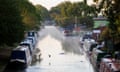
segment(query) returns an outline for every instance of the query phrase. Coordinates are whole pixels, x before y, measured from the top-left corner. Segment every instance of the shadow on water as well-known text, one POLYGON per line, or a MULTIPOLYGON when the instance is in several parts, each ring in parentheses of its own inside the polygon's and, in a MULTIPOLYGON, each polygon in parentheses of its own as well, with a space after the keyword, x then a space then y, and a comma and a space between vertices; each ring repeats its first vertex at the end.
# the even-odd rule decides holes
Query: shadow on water
POLYGON ((27 72, 25 71, 26 67, 24 64, 17 62, 13 62, 15 63, 8 63, 5 68, 3 72, 27 72))
MULTIPOLYGON (((15 62, 13 63, 8 63, 3 71, 4 72, 28 72, 26 71, 28 67, 24 64, 23 63, 15 62)), ((37 64, 37 63, 41 63, 42 59, 38 57, 39 58, 37 58, 34 60, 32 62, 30 66, 33 66, 37 64)), ((51 65, 51 63, 48 64, 51 65)))
POLYGON ((31 64, 31 66, 33 66, 37 64, 37 63, 41 63, 41 62, 43 59, 39 56, 36 55, 34 59, 31 64))
POLYGON ((79 42, 75 39, 74 39, 71 37, 67 38, 65 38, 67 39, 62 42, 63 50, 66 52, 80 55, 84 53, 83 52, 81 48, 80 47, 79 42))

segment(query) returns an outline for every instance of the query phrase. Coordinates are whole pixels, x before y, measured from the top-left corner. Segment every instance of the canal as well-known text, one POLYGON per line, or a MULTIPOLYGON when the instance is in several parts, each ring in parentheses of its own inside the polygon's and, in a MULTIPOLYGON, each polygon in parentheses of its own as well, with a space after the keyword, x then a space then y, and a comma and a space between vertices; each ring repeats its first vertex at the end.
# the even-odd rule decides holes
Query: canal
POLYGON ((39 36, 40 36, 37 44, 36 47, 37 48, 40 50, 38 54, 42 54, 41 55, 39 59, 39 55, 37 55, 37 60, 32 63, 30 67, 29 65, 28 68, 24 70, 15 71, 18 72, 94 72, 93 68, 86 56, 85 52, 80 48, 79 43, 79 37, 77 36, 70 36, 68 37, 64 36, 63 32, 59 31, 59 28, 58 28, 54 26, 46 26, 45 28, 40 31, 39 32, 39 36))

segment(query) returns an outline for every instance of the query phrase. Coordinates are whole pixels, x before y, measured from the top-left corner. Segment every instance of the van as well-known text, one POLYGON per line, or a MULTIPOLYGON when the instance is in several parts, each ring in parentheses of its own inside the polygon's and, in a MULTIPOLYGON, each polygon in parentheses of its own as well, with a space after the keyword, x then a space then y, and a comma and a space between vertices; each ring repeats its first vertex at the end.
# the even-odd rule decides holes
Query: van
POLYGON ((10 60, 9 64, 12 64, 10 66, 16 67, 15 66, 19 67, 23 66, 21 67, 25 68, 31 64, 32 58, 30 54, 30 52, 28 46, 18 46, 17 48, 13 49, 11 53, 10 60))

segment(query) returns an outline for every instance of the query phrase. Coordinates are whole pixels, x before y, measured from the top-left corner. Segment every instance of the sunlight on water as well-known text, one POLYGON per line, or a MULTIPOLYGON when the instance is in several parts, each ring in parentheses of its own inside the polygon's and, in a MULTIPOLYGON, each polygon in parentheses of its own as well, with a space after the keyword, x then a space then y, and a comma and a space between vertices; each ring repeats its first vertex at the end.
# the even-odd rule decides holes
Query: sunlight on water
POLYGON ((70 71, 68 72, 74 72, 72 71, 76 72, 80 72, 78 71, 81 70, 81 72, 94 72, 88 61, 89 60, 87 60, 85 55, 77 55, 73 53, 68 53, 64 52, 62 48, 62 44, 61 41, 56 40, 56 39, 49 35, 45 37, 45 38, 38 42, 37 47, 38 48, 41 50, 41 54, 43 54, 41 56, 42 60, 40 64, 39 63, 35 66, 34 71, 39 72, 66 72, 70 71), (37 71, 36 69, 37 67, 38 69, 37 71))
POLYGON ((38 41, 37 48, 41 49, 40 50, 42 51, 40 51, 42 55, 41 56, 42 59, 47 60, 51 58, 49 57, 53 58, 57 55, 64 52, 62 49, 62 47, 61 42, 53 38, 49 35, 47 36, 39 42, 38 41))
MULTIPOLYGON (((47 28, 43 30, 42 33, 39 34, 42 35, 40 34, 44 35, 45 37, 39 40, 37 44, 36 48, 40 49, 41 57, 42 60, 40 61, 38 61, 35 63, 36 64, 29 67, 28 68, 26 71, 29 72, 94 72, 94 71, 91 64, 89 63, 88 59, 87 59, 85 54, 81 55, 83 54, 76 54, 72 52, 68 52, 66 51, 70 49, 72 50, 76 49, 80 51, 76 51, 78 52, 82 52, 79 49, 76 48, 79 48, 79 45, 75 44, 78 42, 74 41, 73 40, 75 39, 69 40, 70 42, 70 46, 66 46, 64 47, 68 49, 64 51, 62 48, 64 48, 62 44, 63 44, 62 42, 65 41, 65 43, 66 44, 67 41, 66 41, 63 39, 63 41, 61 41, 61 37, 62 39, 63 37, 64 36, 60 35, 60 32, 54 27, 49 26, 51 27, 49 27, 45 27, 47 28), (43 33, 48 33, 46 34, 43 33)), ((72 39, 70 38, 69 38, 67 39, 72 39)), ((67 45, 69 45, 68 43, 67 45)))

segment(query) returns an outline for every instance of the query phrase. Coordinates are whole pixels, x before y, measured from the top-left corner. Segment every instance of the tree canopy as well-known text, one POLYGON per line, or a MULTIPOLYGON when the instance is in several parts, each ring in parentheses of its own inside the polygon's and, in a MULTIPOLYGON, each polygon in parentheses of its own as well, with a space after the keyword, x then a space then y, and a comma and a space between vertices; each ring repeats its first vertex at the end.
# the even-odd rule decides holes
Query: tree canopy
POLYGON ((41 18, 43 21, 49 19, 50 19, 49 11, 44 7, 41 5, 37 5, 35 6, 37 10, 37 12, 41 17, 41 18))
POLYGON ((78 24, 82 24, 86 23, 88 26, 92 26, 93 22, 92 24, 92 18, 94 16, 96 16, 96 9, 95 5, 89 6, 86 4, 86 0, 84 2, 80 2, 72 3, 68 1, 64 2, 60 4, 55 7, 52 8, 50 12, 51 17, 56 20, 59 25, 64 26, 72 24, 75 24, 75 17, 76 19, 78 24), (88 19, 85 21, 83 21, 83 19, 88 19), (90 18, 91 20, 89 20, 90 18))
MULTIPOLYGON (((119 5, 120 1, 120 0, 94 0, 97 4, 97 8, 98 10, 96 11, 103 13, 101 14, 108 18, 109 22, 109 24, 107 28, 102 32, 101 37, 104 38, 102 39, 106 41, 111 39, 112 43, 113 41, 114 50, 118 50, 116 51, 120 50, 119 48, 120 46, 120 3, 119 5)), ((109 51, 109 47, 107 47, 108 49, 109 51)))
POLYGON ((22 17, 20 15, 20 11, 17 10, 17 8, 15 8, 15 1, 14 0, 8 1, 10 0, 0 0, 0 36, 1 40, 0 41, 0 45, 4 44, 11 45, 16 42, 18 42, 23 38, 24 30, 24 26, 22 22, 22 17))
POLYGON ((38 14, 41 14, 36 12, 36 7, 31 3, 27 0, 0 0, 0 35, 1 39, 0 42, 0 46, 3 45, 7 45, 12 46, 16 43, 19 43, 24 37, 24 32, 27 30, 35 29, 39 24, 40 26, 40 15, 38 14))
POLYGON ((120 0, 94 0, 94 2, 96 2, 98 6, 97 5, 98 11, 98 12, 102 12, 103 15, 107 17, 110 22, 109 27, 111 29, 116 31, 119 30, 120 32, 120 3, 119 5, 120 1, 120 0))
POLYGON ((39 23, 40 25, 40 20, 39 22, 40 18, 40 14, 39 16, 40 13, 35 12, 37 11, 35 6, 33 4, 32 6, 32 2, 31 4, 28 0, 18 0, 20 1, 16 0, 17 3, 16 4, 17 9, 21 12, 21 16, 23 17, 22 22, 23 22, 25 27, 26 27, 26 30, 28 30, 36 28, 36 25, 37 27, 39 23))

